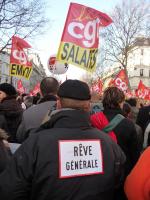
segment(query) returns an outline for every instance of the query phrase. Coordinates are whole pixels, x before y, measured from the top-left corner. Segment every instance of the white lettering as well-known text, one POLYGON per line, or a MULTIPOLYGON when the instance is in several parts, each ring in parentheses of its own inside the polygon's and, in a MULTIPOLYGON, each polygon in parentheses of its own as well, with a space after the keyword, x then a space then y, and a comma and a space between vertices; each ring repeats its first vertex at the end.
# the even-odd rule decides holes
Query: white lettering
POLYGON ((79 39, 85 39, 81 42, 83 43, 85 47, 91 47, 95 44, 96 38, 97 37, 98 39, 98 30, 99 32, 97 24, 99 24, 100 20, 98 18, 92 21, 88 21, 85 25, 80 22, 71 22, 68 26, 68 33, 73 37, 79 39))
POLYGON ((84 26, 82 23, 78 22, 71 22, 68 27, 68 31, 70 34, 72 36, 78 39, 82 39, 83 37, 83 35, 75 32, 75 28, 77 28, 81 30, 85 27, 84 26))
POLYGON ((13 57, 18 60, 19 60, 21 64, 26 64, 27 62, 26 56, 24 52, 24 51, 13 50, 13 57))
POLYGON ((117 86, 117 87, 123 91, 126 91, 127 90, 127 86, 126 83, 119 78, 118 78, 114 80, 116 81, 115 82, 117 86))

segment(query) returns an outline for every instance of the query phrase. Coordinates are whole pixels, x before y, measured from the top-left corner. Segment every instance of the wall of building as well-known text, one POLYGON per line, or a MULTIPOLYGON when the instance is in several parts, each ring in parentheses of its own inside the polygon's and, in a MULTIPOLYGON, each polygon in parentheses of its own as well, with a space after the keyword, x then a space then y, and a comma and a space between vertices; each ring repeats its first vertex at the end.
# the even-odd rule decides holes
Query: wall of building
POLYGON ((145 85, 149 87, 150 87, 150 46, 138 46, 133 49, 134 50, 130 53, 129 57, 127 69, 128 71, 130 83, 132 88, 135 89, 136 89, 140 80, 142 80, 145 85))
POLYGON ((32 58, 31 60, 33 64, 33 70, 30 79, 28 80, 24 78, 14 77, 10 77, 9 74, 9 69, 10 55, 6 52, 1 52, 0 55, 0 83, 2 83, 6 82, 11 83, 16 87, 17 87, 17 83, 19 79, 21 79, 24 87, 27 88, 27 93, 34 88, 35 84, 36 86, 37 82, 39 82, 45 77, 46 77, 45 71, 43 66, 38 55, 36 54, 32 54, 32 58))
MULTIPOLYGON (((128 60, 127 69, 130 83, 131 89, 137 89, 140 80, 148 87, 150 87, 150 39, 140 38, 138 38, 135 43, 135 45, 129 55, 128 60)), ((111 79, 115 73, 121 69, 121 64, 119 63, 114 63, 112 67, 111 65, 110 71, 109 69, 108 72, 104 74, 104 79, 111 79)))

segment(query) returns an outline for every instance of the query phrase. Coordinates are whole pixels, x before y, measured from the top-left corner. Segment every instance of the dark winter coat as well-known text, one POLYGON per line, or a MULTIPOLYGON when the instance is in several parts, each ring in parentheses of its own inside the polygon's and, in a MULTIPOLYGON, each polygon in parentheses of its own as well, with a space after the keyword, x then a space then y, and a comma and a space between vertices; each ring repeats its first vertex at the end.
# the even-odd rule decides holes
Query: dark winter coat
POLYGON ((23 200, 27 199, 34 200, 82 200, 113 200, 113 191, 116 183, 119 183, 122 175, 122 168, 125 161, 125 157, 118 145, 112 141, 109 137, 98 130, 91 127, 88 113, 77 110, 63 110, 52 116, 51 120, 40 128, 39 132, 30 136, 21 146, 16 152, 12 161, 7 169, 0 177, 0 199, 15 200, 19 199, 23 200), (81 164, 83 159, 86 163, 85 159, 92 159, 100 153, 101 148, 102 156, 98 157, 98 159, 103 160, 103 173, 88 174, 84 173, 84 170, 94 168, 90 166, 79 165, 76 170, 74 165, 70 165, 71 168, 64 167, 68 164, 64 159, 69 159, 69 163, 75 161, 76 158, 81 164), (86 158, 87 153, 83 154, 82 150, 75 155, 75 147, 79 145, 82 147, 88 141, 101 143, 100 148, 96 153, 94 153, 95 145, 91 146, 91 153, 86 158), (70 177, 69 176, 65 177, 61 173, 64 168, 67 173, 68 169, 70 174, 74 173, 74 175, 70 177), (68 142, 71 142, 71 147, 69 152, 67 149, 68 142), (68 155, 65 158, 63 149, 68 155), (62 150, 60 143, 65 145, 62 150), (66 162, 63 169, 61 166, 66 162), (81 175, 76 174, 80 171, 81 175))
MULTIPOLYGON (((141 145, 137 145, 139 144, 137 134, 135 127, 135 126, 132 121, 126 118, 124 118, 115 128, 114 130, 113 130, 117 138, 118 143, 121 148, 124 152, 126 156, 126 167, 125 165, 126 171, 125 169, 126 175, 129 173, 136 163, 140 155, 141 149, 141 145)), ((118 114, 123 114, 121 110, 122 109, 113 109, 109 110, 104 109, 103 113, 104 113, 108 120, 109 121, 110 121, 118 114)))
POLYGON ((8 149, 5 145, 3 140, 5 139, 6 141, 7 137, 7 136, 5 132, 5 130, 4 132, 1 128, 0 131, 0 174, 4 169, 5 171, 5 169, 8 164, 10 160, 11 155, 10 150, 11 149, 8 149))
POLYGON ((8 132, 7 122, 4 115, 2 114, 0 114, 0 128, 6 130, 4 131, 8 132))
POLYGON ((0 115, 3 114, 7 122, 7 128, 9 128, 5 131, 8 131, 9 138, 8 139, 9 142, 16 142, 16 134, 17 130, 22 118, 22 115, 23 111, 21 106, 18 102, 17 100, 16 102, 16 97, 14 96, 9 96, 11 97, 6 97, 0 104, 0 115))
POLYGON ((145 106, 141 108, 140 109, 138 114, 136 123, 142 128, 143 132, 144 133, 147 126, 150 121, 150 104, 149 106, 145 106))

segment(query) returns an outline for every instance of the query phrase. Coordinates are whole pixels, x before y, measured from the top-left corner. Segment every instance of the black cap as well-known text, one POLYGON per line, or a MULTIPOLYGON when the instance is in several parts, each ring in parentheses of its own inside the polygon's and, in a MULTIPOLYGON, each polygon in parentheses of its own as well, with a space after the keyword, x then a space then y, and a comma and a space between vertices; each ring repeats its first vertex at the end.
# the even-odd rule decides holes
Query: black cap
POLYGON ((16 89, 10 84, 8 83, 4 83, 0 84, 0 91, 4 91, 2 92, 6 93, 6 95, 10 96, 17 95, 16 89))
POLYGON ((58 91, 57 95, 60 97, 73 99, 78 100, 90 100, 91 98, 90 90, 88 85, 87 84, 87 83, 77 80, 67 80, 61 84, 58 91))

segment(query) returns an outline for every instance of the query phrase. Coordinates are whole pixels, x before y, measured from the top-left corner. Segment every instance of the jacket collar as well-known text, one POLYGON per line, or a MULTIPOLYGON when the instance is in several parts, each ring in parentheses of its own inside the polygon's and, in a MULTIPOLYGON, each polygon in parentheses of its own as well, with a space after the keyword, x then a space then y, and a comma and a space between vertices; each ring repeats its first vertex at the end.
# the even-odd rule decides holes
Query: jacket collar
POLYGON ((124 114, 122 110, 120 109, 122 108, 118 108, 114 109, 104 109, 103 113, 107 116, 109 120, 110 120, 116 116, 118 114, 120 114, 124 116, 124 114))
POLYGON ((38 101, 38 104, 49 101, 57 101, 57 97, 53 95, 47 95, 45 96, 38 101))
POLYGON ((88 112, 85 112, 81 110, 77 110, 68 108, 64 109, 62 109, 54 111, 51 113, 50 120, 41 126, 43 128, 76 128, 89 128, 91 127, 90 120, 90 116, 88 112))

